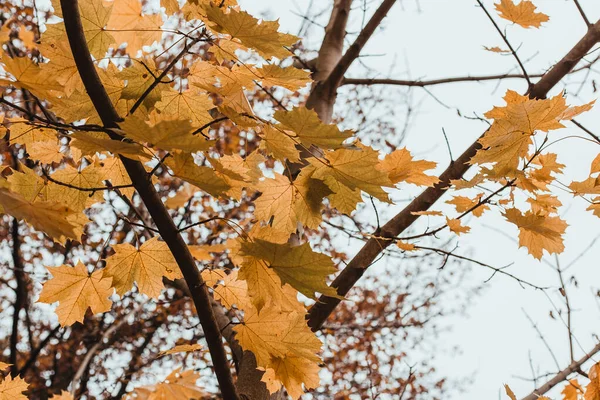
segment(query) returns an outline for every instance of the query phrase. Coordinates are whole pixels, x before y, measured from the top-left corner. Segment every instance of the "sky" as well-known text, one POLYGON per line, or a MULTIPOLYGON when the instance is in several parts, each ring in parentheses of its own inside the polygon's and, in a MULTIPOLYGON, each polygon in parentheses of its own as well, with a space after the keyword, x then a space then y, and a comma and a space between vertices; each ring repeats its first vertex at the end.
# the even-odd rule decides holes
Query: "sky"
MULTIPOLYGON (((484 286, 483 294, 473 299, 465 316, 455 316, 449 322, 453 329, 439 337, 440 347, 448 349, 458 346, 462 352, 456 357, 442 352, 437 357, 439 372, 453 378, 470 377, 472 381, 465 392, 454 396, 463 400, 506 398, 502 393, 502 384, 508 383, 519 398, 533 390, 532 369, 540 374, 557 370, 568 365, 570 360, 565 326, 559 318, 553 319, 548 314, 562 304, 557 273, 548 265, 557 262, 567 270, 566 277, 574 276, 579 286, 570 285, 569 294, 572 305, 576 360, 595 345, 600 312, 596 292, 600 286, 600 245, 593 246, 594 240, 600 233, 600 219, 585 211, 586 203, 558 191, 563 205, 559 215, 570 223, 565 236, 566 251, 558 257, 546 256, 540 263, 516 243, 518 230, 503 220, 498 212, 489 213, 479 220, 470 219, 471 232, 459 241, 460 248, 480 261, 499 267, 511 264, 509 272, 548 290, 542 291, 522 287, 511 278, 496 276, 488 282, 489 271, 474 266, 470 281, 484 286), (554 352, 549 352, 544 341, 554 352)), ((407 79, 431 79, 456 76, 518 72, 514 58, 484 51, 483 46, 504 46, 500 37, 475 1, 405 0, 395 5, 378 33, 363 50, 361 62, 374 70, 368 77, 407 79)), ((438 172, 449 163, 449 155, 442 133, 444 127, 453 155, 460 155, 485 129, 484 123, 457 115, 481 115, 496 105, 503 105, 502 97, 508 88, 525 93, 525 80, 505 80, 501 82, 448 84, 428 88, 429 92, 416 87, 411 92, 416 109, 405 144, 414 154, 438 162, 438 172)), ((533 0, 538 9, 551 17, 540 29, 526 29, 510 25, 493 14, 522 58, 529 73, 542 73, 557 61, 584 35, 586 28, 573 2, 565 0, 533 0)), ((330 2, 302 0, 241 0, 242 7, 253 14, 279 19, 284 31, 296 34, 308 6, 312 12, 330 2)), ((559 162, 567 165, 560 181, 584 180, 588 175, 590 163, 598 153, 598 146, 577 137, 556 143, 549 149, 559 154, 559 162)), ((591 70, 584 86, 585 72, 569 77, 550 93, 554 96, 566 88, 568 104, 576 105, 596 99, 591 82, 599 78, 600 64, 597 70, 591 70)), ((585 126, 600 133, 600 109, 596 108, 577 119, 585 126)), ((579 0, 592 22, 600 18, 600 2, 593 0, 579 0)), ((362 1, 355 0, 357 7, 351 15, 350 31, 359 31, 362 1)), ((584 134, 571 123, 566 128, 553 133, 554 139, 584 134)), ((316 26, 307 42, 308 48, 316 48, 323 30, 316 26)), ((355 64, 346 77, 366 77, 364 67, 355 64)), ((389 206, 383 213, 389 217, 403 207, 389 206)), ((407 88, 389 92, 390 96, 406 94, 407 88)), ((326 24, 326 17, 315 17, 315 23, 326 24)), ((397 126, 402 127, 405 121, 399 112, 397 126)), ((484 1, 488 10, 493 11, 493 1, 484 1)), ((380 1, 367 1, 371 11, 380 1)), ((551 393, 557 397, 563 386, 551 393)), ((600 362, 600 354, 593 359, 600 362)))

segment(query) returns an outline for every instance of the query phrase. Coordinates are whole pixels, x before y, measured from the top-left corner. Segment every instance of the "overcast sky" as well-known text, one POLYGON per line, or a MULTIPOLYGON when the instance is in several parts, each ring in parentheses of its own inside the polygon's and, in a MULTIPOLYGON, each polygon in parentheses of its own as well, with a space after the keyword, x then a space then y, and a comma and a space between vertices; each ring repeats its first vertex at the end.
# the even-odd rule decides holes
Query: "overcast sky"
MULTIPOLYGON (((530 315, 555 353, 562 369, 569 363, 567 335, 561 321, 549 318, 549 312, 562 301, 557 290, 557 274, 546 264, 536 261, 514 242, 518 232, 495 211, 480 220, 470 220, 471 233, 460 240, 461 249, 470 250, 475 258, 498 267, 513 263, 509 272, 538 285, 552 287, 546 293, 522 288, 513 280, 498 275, 487 284, 483 296, 474 299, 467 316, 452 319, 453 330, 441 337, 447 349, 459 345, 463 352, 459 357, 441 356, 438 370, 451 377, 473 376, 474 382, 460 399, 498 399, 502 383, 508 383, 520 398, 533 390, 533 383, 516 377, 531 378, 530 356, 534 369, 540 373, 557 371, 553 359, 524 313, 530 315)), ((362 62, 380 72, 380 77, 429 79, 456 76, 517 72, 514 58, 486 52, 481 46, 504 46, 499 36, 475 1, 406 0, 396 5, 385 21, 384 29, 364 48, 362 62), (397 65, 393 72, 388 72, 392 64, 397 65)), ((440 129, 445 128, 454 156, 458 155, 482 133, 485 127, 481 122, 458 117, 456 108, 464 115, 482 114, 495 105, 503 105, 502 96, 508 88, 524 93, 526 86, 524 80, 508 80, 498 83, 463 83, 432 87, 430 91, 437 99, 421 89, 413 89, 414 103, 420 105, 411 125, 407 145, 414 152, 439 163, 440 171, 448 164, 449 156, 440 129)), ((516 46, 530 73, 543 72, 566 53, 585 32, 585 25, 571 0, 533 0, 539 9, 550 16, 550 21, 539 30, 508 26, 507 33, 512 43, 516 46)), ((567 276, 575 275, 580 286, 570 292, 574 310, 575 356, 579 358, 596 343, 593 334, 599 334, 600 310, 593 295, 600 286, 600 245, 593 248, 567 271, 567 276)), ((565 243, 567 249, 558 259, 563 267, 578 256, 600 232, 600 219, 585 211, 586 203, 561 194, 564 206, 559 213, 569 222, 565 243)), ((598 147, 579 139, 571 139, 552 146, 550 150, 558 153, 560 162, 567 165, 562 182, 586 179, 592 159, 598 154, 598 147)), ((261 14, 280 19, 283 29, 295 34, 310 0, 241 0, 242 6, 253 14, 261 14)), ((580 90, 579 83, 586 77, 584 73, 567 79, 567 103, 578 104, 597 98, 590 83, 580 90)), ((578 120, 600 134, 600 110, 596 108, 578 120)), ((593 0, 579 0, 591 21, 600 19, 600 2, 593 0)), ((582 134, 570 123, 567 128, 552 134, 555 138, 582 134)), ((483 283, 489 276, 488 270, 473 268, 473 282, 483 283)), ((364 77, 363 67, 353 67, 347 76, 364 77)), ((361 11, 354 10, 353 27, 359 29, 361 11)), ((320 36, 318 28, 308 46, 315 46, 320 36)), ((327 2, 314 0, 313 11, 327 2)), ((402 207, 390 207, 386 215, 391 215, 402 207)), ((598 74, 593 70, 587 80, 598 79, 598 74)), ((493 2, 487 0, 486 7, 493 11, 493 2)), ((565 87, 560 85, 551 94, 557 94, 565 87)), ((502 27, 509 25, 496 17, 502 27)), ((371 0, 368 4, 377 5, 380 1, 371 0)), ((399 117, 398 126, 403 126, 404 120, 399 117)), ((546 261, 555 262, 554 257, 546 257, 546 261)), ((326 19, 322 18, 317 21, 325 25, 326 19)))

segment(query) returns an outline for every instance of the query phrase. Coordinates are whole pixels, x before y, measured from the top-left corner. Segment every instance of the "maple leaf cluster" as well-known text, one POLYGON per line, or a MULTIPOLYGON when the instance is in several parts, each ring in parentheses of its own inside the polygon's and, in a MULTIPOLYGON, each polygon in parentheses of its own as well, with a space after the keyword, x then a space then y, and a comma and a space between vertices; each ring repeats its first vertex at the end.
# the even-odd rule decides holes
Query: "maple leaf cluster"
MULTIPOLYGON (((218 256, 228 261, 218 268, 202 268, 201 277, 214 296, 239 322, 232 328, 241 347, 253 353, 267 388, 272 394, 284 388, 294 398, 319 385, 321 342, 306 323, 307 305, 322 295, 340 298, 327 281, 336 270, 335 256, 315 251, 308 233, 320 229, 326 210, 350 215, 366 195, 390 204, 389 192, 406 184, 429 187, 441 184, 437 177, 426 172, 436 168, 436 162, 415 159, 408 149, 400 147, 387 155, 361 142, 353 132, 322 122, 316 112, 301 103, 267 112, 255 110, 247 94, 258 87, 273 97, 273 92, 300 93, 311 81, 310 73, 288 62, 299 37, 279 32, 279 22, 259 20, 239 8, 236 1, 195 0, 181 6, 177 0, 162 0, 160 12, 136 0, 79 0, 86 42, 107 95, 119 117, 118 127, 105 127, 82 79, 62 21, 60 1, 52 0, 55 17, 36 42, 23 30, 18 33, 25 47, 35 49, 37 56, 4 50, 0 59, 3 71, 0 81, 3 102, 24 115, 2 114, 0 130, 7 137, 9 150, 7 166, 0 182, 0 211, 26 223, 66 248, 83 240, 95 218, 102 218, 101 204, 118 200, 135 211, 136 194, 125 164, 129 159, 143 163, 149 183, 178 190, 175 196, 162 199, 166 208, 187 213, 176 228, 186 236, 189 251, 199 265, 218 256), (203 220, 188 212, 196 200, 212 211, 218 204, 246 204, 246 212, 224 216, 217 211, 203 220), (218 236, 214 244, 200 243, 189 228, 216 221, 231 234, 218 236), (10 102, 26 92, 25 108, 10 102), (180 29, 168 28, 173 20, 180 21, 180 29), (41 113, 28 112, 27 107, 37 107, 41 113), (158 45, 165 50, 158 54, 152 50, 158 45)), ((519 242, 536 258, 564 250, 562 237, 567 225, 558 215, 559 201, 549 188, 563 168, 556 154, 545 152, 546 139, 536 147, 534 136, 564 127, 562 123, 592 108, 594 102, 569 108, 563 94, 538 101, 508 90, 505 107, 495 107, 485 115, 494 122, 480 141, 481 147, 469 163, 481 166, 477 174, 467 181, 452 181, 454 190, 470 190, 487 181, 500 186, 493 194, 457 195, 448 201, 459 214, 451 217, 436 211, 419 211, 412 214, 446 218, 441 227, 461 236, 470 231, 461 218, 469 214, 479 217, 493 206, 500 207, 505 218, 519 228, 519 242), (524 194, 529 208, 522 212, 515 204, 516 193, 524 194), (495 196, 507 190, 510 196, 493 203, 495 196)), ((87 315, 108 312, 116 302, 134 291, 156 301, 183 273, 169 247, 143 217, 136 223, 124 217, 126 223, 141 225, 146 235, 122 242, 110 236, 97 263, 46 265, 51 277, 44 282, 38 302, 57 305, 55 312, 61 327, 84 322, 87 315)), ((160 399, 175 391, 181 399, 208 395, 196 385, 197 373, 176 369, 161 383, 134 389, 136 398, 160 399)), ((504 0, 496 6, 501 16, 524 27, 537 27, 548 19, 525 0, 518 5, 504 0)), ((0 392, 20 399, 28 384, 19 377, 8 377, 0 383, 0 392)), ((570 184, 574 194, 600 194, 596 175, 587 180, 570 184)), ((418 242, 411 238, 394 238, 402 251, 418 251, 418 242)), ((160 355, 200 351, 194 343, 178 345, 160 355)), ((600 173, 600 160, 595 159, 590 174, 600 173)), ((600 207, 594 203, 590 209, 600 217, 600 207)), ((0 40, 7 42, 11 38, 2 31, 0 40)), ((52 398, 70 398, 67 393, 52 398)))

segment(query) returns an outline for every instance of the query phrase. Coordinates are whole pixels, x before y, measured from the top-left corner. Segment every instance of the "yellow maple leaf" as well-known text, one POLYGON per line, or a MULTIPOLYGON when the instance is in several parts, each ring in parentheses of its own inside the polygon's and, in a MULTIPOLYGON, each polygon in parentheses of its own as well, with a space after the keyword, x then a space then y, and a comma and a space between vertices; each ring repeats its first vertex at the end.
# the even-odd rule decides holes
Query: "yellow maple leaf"
POLYGON ((590 381, 586 387, 584 396, 585 400, 596 400, 600 399, 600 373, 599 375, 600 365, 597 363, 591 367, 588 376, 590 381))
POLYGON ((140 161, 146 161, 152 157, 142 146, 136 143, 129 143, 125 141, 113 140, 105 132, 93 132, 77 131, 70 135, 72 140, 70 144, 80 150, 83 156, 92 156, 98 153, 106 152, 106 151, 140 161))
POLYGON ((72 54, 69 44, 67 40, 52 42, 43 42, 38 47, 43 56, 50 60, 46 63, 40 64, 41 73, 47 76, 53 76, 62 87, 61 89, 67 96, 71 96, 75 90, 82 92, 85 90, 74 60, 72 54))
POLYGON ((321 180, 313 178, 314 169, 309 166, 302 169, 300 173, 296 178, 293 183, 296 192, 295 211, 296 216, 299 222, 305 226, 312 229, 317 229, 322 220, 321 210, 323 199, 331 195, 333 191, 321 180))
POLYGON ((166 165, 172 170, 173 175, 186 181, 191 184, 196 186, 214 196, 221 196, 232 187, 211 168, 195 164, 192 154, 188 153, 177 153, 170 157, 166 161, 166 165))
POLYGON ((315 229, 321 221, 321 207, 322 199, 332 192, 322 182, 311 178, 305 174, 292 182, 287 177, 280 174, 275 174, 273 179, 267 178, 255 185, 262 195, 255 200, 255 216, 264 221, 269 221, 273 229, 282 234, 281 242, 285 242, 291 233, 295 232, 299 223, 315 229))
POLYGON ((115 43, 114 37, 107 31, 106 26, 109 21, 113 6, 113 4, 106 6, 102 0, 81 0, 78 2, 81 15, 82 25, 90 53, 96 58, 103 58, 111 44, 115 43))
MULTIPOLYGON (((297 296, 298 292, 288 284, 282 284, 281 280, 277 274, 273 269, 269 268, 268 263, 254 257, 244 257, 241 249, 242 241, 238 239, 228 243, 229 252, 229 256, 234 264, 240 266, 238 278, 247 282, 248 290, 248 294, 254 307, 260 312, 266 305, 269 309, 285 311, 294 311, 305 312, 304 306, 298 301, 297 296)), ((249 239, 257 239, 268 240, 270 236, 270 230, 256 225, 248 232, 249 239)))
POLYGON ((71 208, 77 211, 82 211, 96 203, 103 201, 104 198, 102 188, 106 187, 103 182, 104 175, 102 170, 93 164, 82 169, 73 167, 69 165, 62 169, 55 172, 50 176, 53 180, 62 184, 51 182, 49 183, 48 194, 51 199, 67 204, 71 208), (89 191, 84 189, 99 189, 96 191, 89 191))
POLYGON ((414 244, 410 243, 400 240, 399 239, 396 243, 396 244, 401 250, 406 251, 412 251, 416 250, 416 248, 414 244))
POLYGON ((243 323, 234 327, 237 339, 242 347, 253 352, 257 360, 257 364, 264 368, 268 367, 272 357, 283 357, 287 354, 292 354, 316 362, 321 361, 317 354, 323 345, 307 325, 303 314, 295 311, 288 312, 269 309, 265 309, 259 313, 255 310, 250 310, 245 313, 243 323))
POLYGON ((18 88, 25 89, 29 91, 36 96, 43 99, 53 99, 56 95, 52 92, 58 92, 62 91, 61 85, 56 81, 55 77, 43 70, 28 57, 22 57, 12 58, 4 57, 1 62, 4 64, 4 70, 12 75, 15 79, 10 79, 0 78, 0 82, 14 86, 18 88))
POLYGON ((202 277, 208 286, 212 288, 215 299, 221 302, 226 307, 230 309, 235 305, 240 309, 245 310, 250 308, 250 299, 248 293, 248 287, 246 281, 238 279, 238 270, 235 270, 228 273, 224 270, 204 270, 202 273, 202 277))
POLYGON ((450 230, 458 235, 460 235, 464 233, 468 233, 470 231, 470 227, 462 225, 460 220, 458 219, 450 219, 446 217, 446 222, 450 230))
POLYGON ((242 189, 258 182, 256 175, 261 173, 257 171, 258 167, 250 157, 244 159, 240 154, 224 155, 218 158, 208 158, 207 160, 214 168, 216 172, 231 188, 227 193, 232 198, 241 199, 242 193, 242 189))
POLYGON ((162 280, 164 276, 171 280, 182 278, 182 275, 177 264, 166 243, 158 240, 157 236, 141 244, 139 250, 127 243, 114 245, 115 254, 106 259, 106 267, 104 271, 104 276, 112 278, 112 284, 118 295, 122 295, 133 287, 134 281, 140 292, 156 299, 164 287, 162 280))
POLYGON ((9 24, 5 24, 1 27, 0 28, 0 43, 6 42, 6 41, 10 40, 11 28, 7 25, 9 24))
POLYGON ((326 284, 326 277, 336 271, 330 258, 326 255, 314 252, 308 243, 293 247, 288 244, 271 243, 260 239, 255 239, 251 242, 241 242, 241 255, 261 260, 267 263, 269 267, 277 273, 283 284, 287 283, 306 296, 315 299, 315 291, 337 298, 337 291, 326 284))
POLYGON ((183 371, 180 367, 170 373, 162 382, 155 385, 136 388, 131 394, 128 394, 126 398, 130 400, 136 399, 157 400, 174 399, 172 400, 187 399, 201 399, 206 397, 207 393, 200 388, 196 384, 200 377, 199 374, 193 371, 183 371))
POLYGON ((19 194, 0 188, 0 206, 4 207, 4 212, 16 218, 25 220, 35 228, 64 243, 67 238, 78 240, 81 236, 83 229, 83 225, 88 221, 83 214, 77 212, 61 203, 50 201, 29 201, 19 194))
POLYGON ((112 6, 112 11, 108 20, 106 28, 115 39, 117 46, 122 43, 127 42, 127 49, 131 56, 135 56, 138 51, 144 46, 150 46, 155 42, 160 40, 162 35, 160 28, 163 24, 162 19, 159 14, 151 15, 144 15, 142 12, 142 3, 138 0, 114 0, 111 2, 106 2, 112 6))
POLYGON ((563 394, 563 400, 579 400, 581 395, 584 393, 582 386, 579 383, 577 379, 572 379, 566 384, 561 393, 563 394))
POLYGON ((119 132, 129 138, 139 142, 148 143, 157 148, 169 151, 176 150, 182 150, 188 152, 195 152, 208 150, 215 142, 204 139, 201 135, 192 135, 194 128, 188 120, 170 119, 172 120, 163 120, 151 126, 143 119, 135 115, 126 117, 124 121, 120 122, 120 128, 119 132))
POLYGON ((259 21, 246 12, 233 9, 229 9, 229 13, 226 13, 219 7, 210 3, 203 8, 212 29, 220 33, 225 33, 238 40, 245 46, 253 49, 257 51, 264 57, 268 58, 273 57, 284 58, 292 54, 284 47, 289 47, 300 39, 295 36, 278 32, 279 24, 277 21, 262 21, 259 25, 259 21))
POLYGON ((529 168, 526 172, 525 176, 518 175, 517 186, 525 190, 534 191, 539 189, 544 190, 548 190, 547 185, 551 183, 555 180, 554 174, 562 173, 562 169, 566 166, 565 165, 557 162, 557 155, 552 153, 548 153, 546 154, 540 154, 533 159, 530 166, 538 165, 542 168, 529 168), (528 185, 532 187, 525 187, 528 185))
MULTIPOLYGON (((224 67, 220 67, 202 59, 195 59, 189 62, 183 61, 188 69, 188 73, 187 78, 190 84, 211 92, 215 89, 215 85, 217 81, 217 76, 221 75, 220 72, 229 69, 224 67)), ((233 78, 237 78, 236 74, 233 78)))
POLYGON ((287 111, 279 110, 275 112, 274 117, 280 124, 277 128, 293 132, 300 142, 308 147, 314 145, 324 149, 336 149, 342 147, 342 142, 352 135, 352 131, 340 131, 336 125, 332 125, 324 124, 319 118, 314 110, 307 109, 306 107, 296 107, 291 111, 287 111))
POLYGON ((180 11, 180 8, 178 0, 161 0, 160 2, 161 6, 165 8, 165 10, 168 15, 176 13, 176 12, 180 11))
POLYGON ((286 310, 303 310, 304 308, 297 299, 298 292, 289 285, 283 285, 279 277, 276 272, 269 268, 268 264, 260 259, 248 258, 242 262, 238 275, 239 279, 246 281, 248 288, 248 293, 252 303, 259 311, 268 306, 269 309, 286 310))
POLYGON ((280 381, 295 399, 302 393, 302 382, 309 388, 319 384, 318 373, 318 364, 321 360, 316 354, 320 351, 321 342, 308 327, 303 314, 296 312, 284 312, 268 309, 259 314, 255 310, 246 312, 243 323, 234 327, 237 339, 244 350, 250 350, 255 356, 259 367, 274 370, 266 376, 266 381, 273 380, 280 381))
POLYGON ((20 119, 11 119, 9 130, 10 134, 9 143, 12 144, 29 145, 29 144, 41 141, 57 141, 57 133, 54 129, 44 128, 29 124, 28 121, 20 119))
POLYGON ((508 105, 501 107, 495 107, 484 115, 495 120, 489 130, 479 141, 482 147, 468 163, 472 164, 495 163, 496 173, 502 173, 506 175, 515 174, 520 160, 526 156, 534 134, 538 130, 546 132, 564 127, 559 120, 568 108, 562 95, 558 95, 550 99, 532 100, 513 91, 508 90, 504 98, 508 105))
POLYGON ((24 166, 20 166, 20 171, 13 170, 13 172, 7 179, 9 189, 13 192, 20 194, 26 201, 33 202, 37 199, 46 200, 48 199, 47 194, 47 186, 43 179, 33 170, 24 166))
POLYGON ((583 181, 574 181, 569 184, 569 188, 573 191, 573 195, 584 194, 600 194, 600 177, 589 177, 583 181))
POLYGON ((336 192, 335 181, 346 186, 353 191, 357 189, 361 190, 382 201, 389 202, 388 196, 382 187, 391 187, 392 183, 385 172, 377 168, 379 164, 378 152, 369 147, 361 145, 358 149, 339 149, 325 154, 326 162, 310 158, 309 161, 315 168, 312 178, 324 181, 334 193, 336 192))
POLYGON ((590 169, 590 174, 594 174, 595 173, 600 172, 600 154, 598 154, 594 159, 591 164, 590 169))
POLYGON ((545 194, 536 194, 534 198, 528 198, 527 202, 531 204, 531 209, 534 214, 540 214, 540 215, 553 213, 557 211, 558 207, 562 206, 562 204, 557 197, 550 194, 543 193, 545 194))
POLYGON ((471 209, 476 206, 479 206, 470 212, 476 217, 479 217, 490 207, 486 204, 479 205, 480 202, 484 194, 482 193, 472 199, 464 196, 456 196, 452 199, 445 202, 448 204, 453 204, 455 207, 457 212, 463 213, 471 209))
POLYGON ((37 43, 35 41, 35 34, 32 30, 28 30, 23 26, 19 28, 18 35, 19 33, 19 38, 22 42, 24 46, 31 49, 37 47, 37 43))
POLYGON ((53 141, 40 141, 32 143, 27 146, 27 152, 31 158, 45 164, 59 163, 63 160, 64 154, 60 150, 60 146, 57 139, 53 141))
POLYGON ((185 181, 181 188, 176 192, 174 196, 168 197, 164 204, 171 209, 177 209, 184 206, 192 197, 196 193, 196 189, 191 185, 186 182, 185 181))
POLYGON ((304 393, 303 384, 306 389, 316 388, 320 385, 319 371, 320 369, 318 364, 305 358, 292 355, 288 355, 282 358, 276 357, 271 358, 270 366, 260 380, 266 383, 270 393, 276 393, 283 385, 292 399, 299 399, 304 393))
MULTIPOLYGON (((103 0, 82 0, 78 2, 81 17, 83 30, 90 53, 97 59, 104 57, 111 44, 115 43, 114 37, 108 32, 106 28, 112 9, 112 3, 105 7, 103 0)), ((68 41, 66 36, 64 22, 54 24, 49 24, 42 36, 42 42, 51 43, 58 43, 62 41, 68 41)), ((62 17, 61 8, 59 2, 55 2, 54 7, 56 15, 62 17)))
POLYGON ((28 389, 28 385, 26 381, 19 377, 14 378, 10 375, 7 375, 0 383, 0 399, 5 400, 27 400, 27 396, 22 393, 28 389))
POLYGON ((266 150, 267 154, 271 155, 276 159, 283 162, 287 160, 294 163, 300 160, 299 152, 296 147, 296 142, 284 132, 269 125, 267 125, 262 128, 262 132, 260 133, 261 141, 260 147, 266 150))
POLYGON ((6 369, 12 365, 13 364, 3 363, 5 362, 0 362, 0 371, 2 371, 6 369))
POLYGON ((295 91, 307 85, 310 81, 310 77, 311 73, 307 71, 299 69, 293 66, 285 67, 283 68, 274 64, 266 64, 252 71, 256 74, 255 79, 260 80, 263 87, 267 87, 278 86, 283 87, 289 90, 295 91))
POLYGON ((232 61, 237 60, 236 54, 237 50, 246 51, 247 49, 246 47, 234 39, 231 40, 224 37, 220 37, 217 41, 213 41, 212 45, 209 49, 209 52, 213 54, 216 60, 221 64, 225 61, 232 61))
POLYGON ((541 23, 549 21, 549 17, 545 14, 536 11, 536 6, 530 1, 526 0, 522 0, 517 4, 515 4, 514 0, 501 0, 501 2, 495 5, 496 9, 501 17, 525 28, 536 27, 534 28, 539 28, 541 23))
POLYGON ((67 265, 47 268, 53 277, 44 283, 38 302, 51 304, 59 301, 59 305, 55 311, 62 326, 67 326, 77 322, 83 322, 85 314, 89 307, 94 314, 106 312, 111 309, 112 301, 108 299, 114 291, 111 285, 112 278, 103 276, 104 270, 97 270, 90 274, 84 264, 80 262, 74 267, 67 265))
POLYGON ((587 211, 592 211, 595 216, 600 217, 600 197, 596 197, 590 205, 586 210, 587 211))
POLYGON ((531 99, 526 95, 521 95, 514 91, 508 90, 505 95, 504 99, 508 105, 501 107, 496 106, 485 114, 486 118, 491 118, 496 120, 503 119, 510 121, 516 129, 526 134, 532 134, 538 130, 546 132, 564 127, 560 120, 568 109, 563 93, 557 95, 548 99, 531 99))
POLYGON ((186 344, 174 346, 174 347, 168 350, 162 351, 158 354, 161 356, 174 354, 181 353, 186 353, 198 351, 202 349, 202 345, 197 343, 195 344, 186 344))
MULTIPOLYGON (((121 160, 117 157, 111 157, 101 160, 95 158, 94 166, 98 168, 101 176, 101 180, 109 180, 113 186, 120 186, 132 184, 128 174, 121 160)), ((125 196, 130 197, 132 196, 135 190, 134 188, 121 188, 120 190, 125 196)))
POLYGON ((191 122, 192 126, 196 128, 200 127, 214 120, 207 111, 215 107, 207 94, 198 90, 190 89, 182 92, 175 90, 163 91, 161 99, 156 105, 156 109, 168 115, 173 115, 182 120, 187 119, 191 122))
POLYGON ((351 189, 338 181, 330 180, 326 183, 333 193, 327 196, 331 206, 340 212, 340 213, 350 215, 355 209, 358 203, 362 202, 361 189, 351 189))
POLYGON ((436 176, 425 175, 424 171, 435 168, 436 162, 421 160, 413 160, 413 155, 405 148, 401 148, 387 155, 380 165, 380 168, 387 173, 392 183, 406 182, 422 186, 432 186, 440 181, 436 176))
MULTIPOLYGON (((89 124, 102 123, 91 100, 86 92, 76 90, 69 96, 52 99, 52 111, 68 122, 72 122, 80 120, 86 120, 89 124)), ((96 68, 103 84, 112 103, 118 107, 118 102, 121 96, 124 84, 117 74, 118 69, 113 64, 109 64, 107 69, 96 68)))
POLYGON ((199 261, 210 261, 215 257, 210 253, 220 253, 225 251, 227 247, 223 244, 214 244, 212 245, 192 245, 188 246, 191 253, 194 258, 199 261))
MULTIPOLYGON (((155 76, 160 74, 155 65, 154 58, 146 57, 139 61, 134 61, 131 66, 118 72, 119 79, 127 81, 126 85, 122 91, 121 95, 121 99, 136 101, 144 94, 155 81, 155 76)), ((166 85, 160 83, 147 94, 142 103, 147 107, 152 107, 161 99, 162 93, 161 89, 166 85)))
POLYGON ((544 249, 550 254, 556 254, 561 253, 564 249, 563 239, 562 236, 568 224, 558 217, 552 217, 545 215, 536 214, 530 211, 523 214, 517 208, 507 209, 503 216, 510 222, 516 225, 519 229, 519 246, 527 248, 529 253, 537 259, 541 259, 544 249))
POLYGON ((567 109, 560 117, 560 120, 573 120, 573 118, 579 115, 584 112, 586 112, 592 109, 594 105, 596 100, 594 100, 580 106, 572 106, 567 109))

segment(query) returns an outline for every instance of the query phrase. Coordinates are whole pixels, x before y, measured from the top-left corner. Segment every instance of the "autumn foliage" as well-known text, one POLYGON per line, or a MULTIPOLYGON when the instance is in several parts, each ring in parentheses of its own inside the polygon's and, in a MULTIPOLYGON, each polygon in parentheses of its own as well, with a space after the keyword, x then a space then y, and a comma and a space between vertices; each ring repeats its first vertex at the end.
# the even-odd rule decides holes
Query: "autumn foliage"
MULTIPOLYGON (((561 204, 554 191, 564 166, 551 149, 565 123, 594 108, 594 100, 584 104, 563 92, 549 97, 509 91, 484 115, 491 125, 475 145, 475 153, 459 166, 477 171, 468 178, 435 174, 436 160, 421 160, 404 147, 390 151, 360 142, 353 130, 344 130, 306 103, 314 71, 294 61, 302 50, 302 39, 290 34, 276 21, 260 20, 241 9, 234 0, 160 1, 160 5, 138 0, 78 0, 78 13, 65 7, 69 0, 54 0, 43 22, 26 6, 2 4, 0 132, 4 138, 0 187, 0 210, 8 227, 3 234, 14 250, 11 279, 18 280, 17 299, 32 291, 45 312, 29 321, 50 339, 59 334, 70 345, 85 343, 87 351, 59 347, 52 355, 33 342, 21 357, 16 347, 0 353, 0 368, 6 372, 0 384, 0 399, 48 398, 65 399, 82 396, 152 399, 210 398, 220 393, 226 398, 264 398, 253 387, 296 399, 321 386, 322 340, 330 340, 326 333, 316 334, 338 303, 342 302, 332 320, 343 325, 340 315, 352 318, 343 301, 348 290, 331 281, 347 262, 346 249, 336 249, 326 225, 336 216, 354 214, 363 202, 391 203, 390 194, 412 185, 450 195, 446 200, 456 211, 444 214, 430 202, 405 212, 410 222, 427 215, 432 227, 422 234, 394 233, 388 229, 356 233, 378 245, 377 254, 390 244, 398 254, 417 254, 425 248, 420 239, 443 231, 461 239, 470 233, 465 216, 483 218, 494 212, 518 229, 518 242, 534 259, 564 251, 563 235, 568 225, 558 214, 561 204), (89 369, 95 343, 108 342, 125 327, 121 343, 114 343, 117 355, 132 349, 130 375, 118 379, 119 387, 105 388, 89 369), (204 332, 178 335, 174 344, 165 333, 153 360, 182 360, 160 364, 162 376, 149 382, 144 352, 161 328, 188 329, 198 320, 204 332), (216 374, 205 387, 197 383, 201 375, 184 362, 194 358, 216 374), (41 375, 62 357, 74 363, 77 351, 88 365, 58 365, 55 379, 41 375), (76 47, 78 33, 85 41, 89 54, 76 47), (319 317, 314 308, 333 307, 319 317), (95 332, 95 340, 85 339, 87 330, 95 332), (85 70, 85 61, 93 60, 93 70, 85 70), (93 98, 98 88, 104 97, 93 98)), ((551 21, 529 1, 500 0, 496 15, 524 28, 537 28, 551 21)), ((600 217, 600 155, 591 165, 589 178, 563 185, 571 194, 589 199, 589 211, 600 217)), ((600 388, 595 368, 586 389, 573 379, 564 389, 564 399, 598 399, 600 388)), ((19 311, 32 308, 24 299, 12 306, 19 330, 19 311)), ((405 297, 391 294, 385 301, 402 306, 405 297)), ((110 375, 109 353, 102 368, 96 375, 110 375)), ((365 289, 364 302, 379 295, 365 289)), ((415 394, 421 393, 410 376, 408 382, 415 394)))

